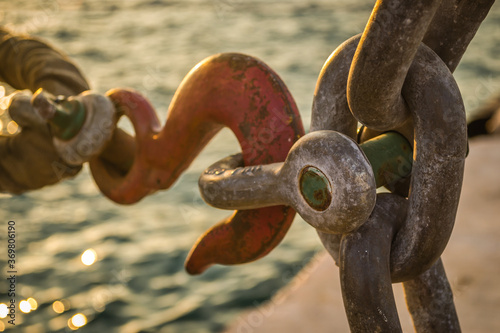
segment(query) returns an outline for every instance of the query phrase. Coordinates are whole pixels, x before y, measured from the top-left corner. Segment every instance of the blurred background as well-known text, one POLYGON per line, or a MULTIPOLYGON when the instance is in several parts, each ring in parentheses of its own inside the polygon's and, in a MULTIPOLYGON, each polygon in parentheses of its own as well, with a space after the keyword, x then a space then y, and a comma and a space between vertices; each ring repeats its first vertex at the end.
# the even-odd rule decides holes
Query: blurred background
MULTIPOLYGON (((215 138, 170 191, 157 193, 132 206, 118 206, 100 194, 86 167, 75 179, 34 192, 18 196, 0 195, 0 220, 5 229, 0 233, 5 241, 7 220, 15 220, 17 233, 18 301, 25 300, 16 317, 16 332, 66 332, 79 328, 83 332, 220 332, 244 310, 265 302, 290 280, 322 247, 313 229, 297 216, 283 243, 268 256, 254 263, 232 267, 214 266, 201 276, 191 277, 182 269, 187 253, 196 240, 206 229, 231 213, 209 207, 199 197, 197 181, 202 171, 214 162, 239 150, 238 143, 230 131, 224 130, 215 138)), ((329 1, 199 0, 170 1, 154 0, 0 0, 0 23, 16 32, 32 34, 43 38, 65 52, 80 66, 94 90, 103 93, 114 87, 132 87, 147 96, 155 106, 160 118, 164 121, 169 103, 178 85, 191 68, 210 55, 223 52, 240 52, 259 57, 280 75, 296 100, 307 131, 316 79, 325 60, 340 43, 363 30, 375 1, 364 0, 333 0, 329 1)), ((455 73, 467 110, 470 114, 492 94, 500 91, 500 4, 495 4, 476 36, 455 73)), ((5 89, 0 88, 0 126, 3 133, 16 133, 16 125, 9 120, 5 110, 9 87, 0 83, 5 89)), ((0 304, 0 331, 13 329, 3 314, 4 308, 0 304)), ((7 281, 0 281, 0 303, 7 303, 7 281)), ((6 248, 2 245, 0 252, 1 271, 6 271, 6 248)), ((131 124, 121 120, 120 125, 131 132, 131 124)))

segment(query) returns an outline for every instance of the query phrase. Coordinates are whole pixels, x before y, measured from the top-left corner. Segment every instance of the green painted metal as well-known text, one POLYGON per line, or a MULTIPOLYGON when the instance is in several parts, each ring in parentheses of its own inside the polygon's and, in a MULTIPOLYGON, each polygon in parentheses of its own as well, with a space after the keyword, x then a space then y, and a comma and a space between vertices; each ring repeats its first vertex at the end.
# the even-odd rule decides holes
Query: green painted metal
POLYGON ((374 172, 377 188, 397 181, 410 175, 412 169, 413 155, 413 151, 409 142, 400 134, 396 132, 387 132, 365 142, 359 145, 371 164, 374 172))
POLYGON ((301 194, 308 204, 314 209, 320 211, 326 210, 330 204, 332 199, 332 191, 330 183, 322 171, 314 167, 310 166, 303 169, 299 181, 301 194))
POLYGON ((82 103, 76 100, 72 100, 70 101, 66 100, 58 104, 53 104, 56 110, 53 118, 48 121, 51 126, 54 136, 62 140, 67 141, 71 139, 77 135, 85 122, 86 112, 82 103))

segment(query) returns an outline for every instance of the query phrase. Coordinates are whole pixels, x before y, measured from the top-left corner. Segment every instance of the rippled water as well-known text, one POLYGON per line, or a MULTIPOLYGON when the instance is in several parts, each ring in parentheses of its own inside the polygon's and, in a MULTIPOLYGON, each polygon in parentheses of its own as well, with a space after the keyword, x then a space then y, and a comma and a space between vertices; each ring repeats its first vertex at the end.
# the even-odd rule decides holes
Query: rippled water
MULTIPOLYGON (((210 144, 171 190, 153 195, 132 206, 119 206, 104 198, 95 187, 87 169, 74 179, 42 190, 15 197, 3 196, 0 200, 1 235, 6 234, 8 220, 16 220, 18 255, 18 300, 34 297, 38 303, 38 309, 28 314, 17 313, 18 332, 68 332, 68 320, 76 313, 84 313, 90 322, 80 330, 84 332, 218 332, 242 310, 267 300, 295 274, 321 247, 313 230, 298 217, 282 244, 267 257, 251 264, 233 267, 214 266, 201 276, 192 277, 183 271, 183 263, 188 251, 198 236, 214 223, 227 216, 229 212, 208 207, 198 195, 197 180, 202 170, 215 161, 238 150, 237 142, 229 131, 223 131, 210 144), (89 267, 81 264, 80 255, 88 248, 96 250, 98 261, 89 267), (67 311, 58 315, 51 306, 57 300, 66 300, 67 311)), ((230 51, 242 52, 257 56, 278 72, 290 89, 298 104, 305 126, 309 127, 310 107, 316 79, 324 61, 342 41, 362 31, 374 1, 245 1, 241 0, 187 1, 134 0, 122 1, 73 0, 17 1, 0 0, 0 22, 18 31, 32 33, 47 39, 70 55, 82 68, 95 90, 102 92, 117 86, 133 87, 149 97, 163 120, 172 95, 185 74, 198 62, 212 54, 230 51)), ((492 93, 500 90, 500 31, 500 8, 496 4, 471 45, 456 73, 467 106, 470 111, 492 93)), ((6 302, 6 280, 0 282, 0 302, 6 302)), ((5 248, 2 244, 0 259, 3 275, 6 261, 5 248)), ((125 121, 122 126, 131 128, 125 121)))

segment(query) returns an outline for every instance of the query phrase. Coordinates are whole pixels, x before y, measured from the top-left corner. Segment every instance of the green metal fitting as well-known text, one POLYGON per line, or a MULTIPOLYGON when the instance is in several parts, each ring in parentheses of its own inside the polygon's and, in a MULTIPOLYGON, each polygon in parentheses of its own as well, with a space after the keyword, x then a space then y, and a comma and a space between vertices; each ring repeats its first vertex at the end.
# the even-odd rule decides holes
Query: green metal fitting
POLYGON ((51 125, 52 131, 54 136, 62 140, 67 141, 75 137, 82 128, 86 118, 86 112, 82 102, 76 100, 64 100, 59 103, 51 103, 55 109, 55 113, 53 117, 47 121, 51 125))
POLYGON ((102 152, 111 139, 116 121, 115 109, 112 102, 106 96, 86 91, 77 96, 63 97, 56 97, 40 88, 33 95, 30 102, 36 114, 46 121, 51 129, 53 144, 60 157, 67 163, 71 165, 79 165, 88 161, 102 152))
POLYGON ((413 151, 411 146, 407 139, 397 132, 387 132, 362 143, 360 146, 371 164, 374 174, 377 188, 397 181, 410 175, 412 169, 413 155, 413 151))

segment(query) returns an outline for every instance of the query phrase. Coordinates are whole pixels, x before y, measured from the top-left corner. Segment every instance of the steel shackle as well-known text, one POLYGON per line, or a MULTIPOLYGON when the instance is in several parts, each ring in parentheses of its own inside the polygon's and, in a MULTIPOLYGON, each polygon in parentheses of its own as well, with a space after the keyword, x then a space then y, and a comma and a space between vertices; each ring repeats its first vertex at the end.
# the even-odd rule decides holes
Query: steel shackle
POLYGON ((291 149, 285 162, 248 167, 244 167, 239 154, 228 157, 209 167, 202 175, 199 180, 200 191, 204 200, 214 207, 225 209, 249 209, 277 205, 288 205, 293 207, 304 219, 316 229, 326 233, 348 233, 360 227, 369 217, 375 204, 376 187, 384 185, 388 180, 392 181, 408 176, 411 172, 412 151, 410 145, 405 138, 394 132, 384 134, 359 146, 351 139, 341 133, 325 130, 310 133, 298 140, 291 149))

